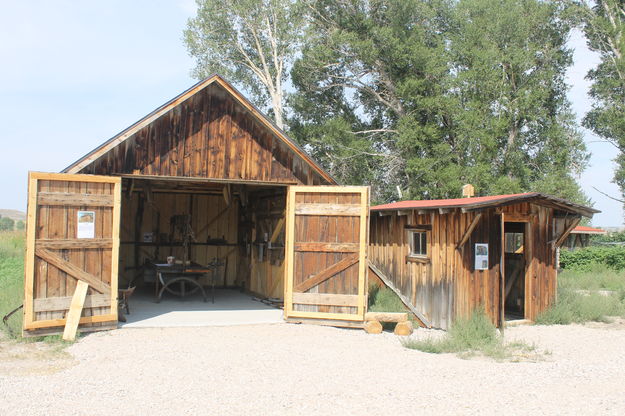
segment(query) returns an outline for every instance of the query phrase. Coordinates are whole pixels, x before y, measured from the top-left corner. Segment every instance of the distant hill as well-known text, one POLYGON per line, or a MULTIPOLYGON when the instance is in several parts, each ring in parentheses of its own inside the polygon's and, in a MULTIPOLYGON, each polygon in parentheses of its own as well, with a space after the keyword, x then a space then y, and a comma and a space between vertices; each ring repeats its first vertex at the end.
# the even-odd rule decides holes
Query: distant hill
POLYGON ((16 221, 20 220, 25 221, 27 215, 23 212, 18 210, 4 209, 0 209, 0 217, 7 217, 12 219, 16 221))

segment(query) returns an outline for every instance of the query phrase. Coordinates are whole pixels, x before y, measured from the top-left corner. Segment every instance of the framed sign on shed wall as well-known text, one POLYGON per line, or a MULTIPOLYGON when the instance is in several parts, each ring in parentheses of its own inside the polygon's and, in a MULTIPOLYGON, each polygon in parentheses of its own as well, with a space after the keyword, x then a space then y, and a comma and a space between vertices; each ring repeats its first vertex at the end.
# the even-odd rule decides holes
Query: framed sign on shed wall
POLYGON ((489 251, 488 243, 475 243, 475 249, 474 270, 488 270, 489 266, 488 261, 488 249, 489 251))

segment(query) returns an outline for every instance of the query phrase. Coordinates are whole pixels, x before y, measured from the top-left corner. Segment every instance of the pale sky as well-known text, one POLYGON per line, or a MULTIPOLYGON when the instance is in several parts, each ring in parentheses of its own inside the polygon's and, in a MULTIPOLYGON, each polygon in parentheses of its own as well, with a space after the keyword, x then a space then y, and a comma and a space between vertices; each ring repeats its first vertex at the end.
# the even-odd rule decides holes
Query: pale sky
MULTIPOLYGON (((194 0, 108 0, 104 1, 34 0, 11 1, 3 0, 0 16, 0 97, 0 182, 4 191, 0 201, 0 208, 26 210, 27 171, 58 172, 100 144, 192 85, 196 82, 189 74, 194 62, 187 54, 181 38, 187 19, 194 15, 195 5, 194 0)), ((623 223, 622 206, 594 191, 593 186, 618 197, 618 188, 612 183, 614 148, 585 131, 585 139, 592 154, 590 165, 580 179, 583 189, 602 212, 594 217, 593 224, 597 226, 617 226, 623 223)), ((588 51, 580 34, 574 34, 570 45, 575 48, 575 64, 568 75, 572 87, 569 95, 579 119, 591 107, 586 93, 589 83, 583 79, 587 70, 597 63, 597 57, 588 51)))

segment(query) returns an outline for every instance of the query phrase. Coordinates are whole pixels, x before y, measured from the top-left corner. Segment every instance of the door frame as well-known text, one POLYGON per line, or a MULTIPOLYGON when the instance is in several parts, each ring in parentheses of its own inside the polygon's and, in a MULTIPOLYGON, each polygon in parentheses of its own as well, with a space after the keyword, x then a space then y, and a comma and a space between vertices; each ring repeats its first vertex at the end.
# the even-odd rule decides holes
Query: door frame
POLYGON ((500 268, 501 272, 501 285, 500 294, 501 298, 500 307, 500 313, 501 327, 505 322, 505 314, 506 290, 505 261, 506 257, 505 246, 505 223, 524 223, 523 238, 523 248, 524 268, 523 272, 524 280, 524 296, 523 317, 527 320, 527 295, 528 275, 531 259, 529 253, 531 253, 531 243, 530 239, 531 223, 531 217, 527 215, 509 214, 501 213, 501 264, 500 268))
POLYGON ((307 186, 289 186, 287 192, 285 247, 285 257, 286 265, 285 269, 284 302, 284 318, 307 318, 363 322, 367 308, 367 262, 369 219, 369 187, 363 186, 307 186), (359 241, 358 272, 359 276, 358 291, 357 314, 297 311, 293 310, 294 255, 295 219, 296 193, 361 193, 361 207, 359 215, 361 219, 359 226, 359 241))

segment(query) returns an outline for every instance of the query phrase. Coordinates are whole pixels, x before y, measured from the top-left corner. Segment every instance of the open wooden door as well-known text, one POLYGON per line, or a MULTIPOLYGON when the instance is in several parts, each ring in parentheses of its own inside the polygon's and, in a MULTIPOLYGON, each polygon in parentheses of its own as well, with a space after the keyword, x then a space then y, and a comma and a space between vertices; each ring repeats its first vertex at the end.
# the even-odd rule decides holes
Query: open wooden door
POLYGON ((24 293, 24 313, 23 328, 25 336, 62 332, 74 293, 81 294, 77 287, 77 280, 89 284, 83 307, 79 322, 82 329, 103 329, 117 324, 117 295, 121 178, 91 175, 57 174, 30 172, 29 176, 27 230, 24 293))
POLYGON ((352 321, 363 321, 366 310, 366 255, 368 239, 368 219, 369 187, 313 186, 290 186, 287 194, 286 238, 285 299, 284 308, 285 318, 309 318, 352 321))

